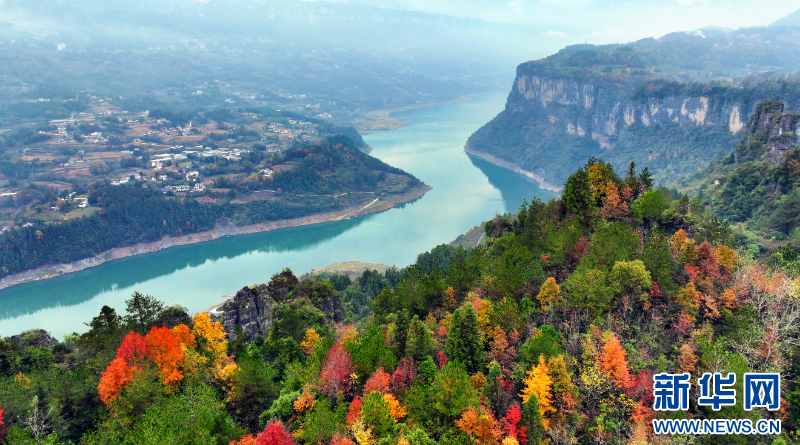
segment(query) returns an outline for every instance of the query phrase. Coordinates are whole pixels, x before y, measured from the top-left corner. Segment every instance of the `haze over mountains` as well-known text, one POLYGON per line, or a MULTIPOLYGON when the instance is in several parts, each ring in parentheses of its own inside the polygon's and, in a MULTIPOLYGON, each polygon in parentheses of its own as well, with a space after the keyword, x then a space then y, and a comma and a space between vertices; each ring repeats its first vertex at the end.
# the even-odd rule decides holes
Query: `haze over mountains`
POLYGON ((171 93, 193 90, 209 81, 233 82, 251 94, 284 93, 352 103, 351 110, 362 106, 385 107, 452 98, 463 94, 505 88, 513 65, 535 53, 544 54, 531 39, 524 38, 531 30, 520 26, 494 24, 478 20, 357 5, 293 1, 255 1, 243 0, 200 2, 195 0, 159 1, 99 1, 67 2, 54 0, 10 1, 1 4, 4 59, 16 62, 3 70, 3 86, 56 84, 64 88, 133 95, 172 89, 171 93))

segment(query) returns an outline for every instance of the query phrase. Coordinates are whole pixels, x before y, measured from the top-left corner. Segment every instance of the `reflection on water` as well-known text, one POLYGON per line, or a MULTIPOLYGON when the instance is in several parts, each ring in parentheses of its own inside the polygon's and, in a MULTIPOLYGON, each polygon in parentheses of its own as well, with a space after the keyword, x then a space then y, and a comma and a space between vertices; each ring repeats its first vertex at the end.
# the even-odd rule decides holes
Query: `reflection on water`
POLYGON ((294 227, 268 232, 225 237, 200 244, 173 247, 149 254, 124 258, 103 265, 64 275, 51 279, 13 287, 2 291, 2 304, 0 308, 0 320, 29 314, 52 305, 57 301, 61 306, 74 305, 85 301, 98 294, 110 292, 120 288, 133 288, 137 285, 155 278, 223 259, 232 259, 249 252, 268 253, 280 253, 292 250, 309 249, 365 222, 374 214, 360 217, 308 226, 294 227), (57 298, 48 298, 50 292, 57 288, 57 298), (35 295, 43 298, 31 298, 35 295))
POLYGON ((483 161, 467 157, 462 147, 469 135, 504 107, 505 93, 473 100, 398 113, 409 125, 393 131, 372 133, 364 138, 374 149, 372 155, 415 175, 435 189, 418 200, 383 212, 340 221, 223 238, 205 243, 175 247, 152 253, 112 261, 93 268, 48 280, 24 284, 0 291, 0 336, 7 336, 35 327, 45 328, 58 337, 70 332, 86 330, 84 324, 96 316, 103 304, 124 310, 124 301, 135 291, 151 294, 168 304, 181 304, 193 312, 201 311, 244 286, 265 282, 274 274, 287 267, 299 274, 331 263, 356 260, 402 266, 410 265, 419 253, 455 239, 459 234, 499 213, 516 211, 522 201, 536 195, 545 200, 554 195, 527 178, 483 161))
POLYGON ((467 155, 472 164, 480 170, 486 177, 491 185, 500 191, 507 212, 512 213, 517 211, 524 199, 530 202, 533 196, 539 197, 542 201, 546 201, 559 195, 558 194, 545 189, 540 188, 537 182, 523 175, 514 174, 503 168, 499 167, 473 155, 467 155))

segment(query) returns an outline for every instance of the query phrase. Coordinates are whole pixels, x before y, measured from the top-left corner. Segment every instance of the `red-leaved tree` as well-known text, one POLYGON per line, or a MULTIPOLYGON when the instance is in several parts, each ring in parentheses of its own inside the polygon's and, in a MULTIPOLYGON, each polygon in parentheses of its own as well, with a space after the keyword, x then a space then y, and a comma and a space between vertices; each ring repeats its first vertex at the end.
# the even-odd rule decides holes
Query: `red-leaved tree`
POLYGON ((6 432, 3 420, 3 416, 4 410, 3 408, 0 408, 0 441, 4 439, 6 432))
POLYGON ((350 354, 344 348, 341 343, 337 343, 328 352, 323 362, 320 375, 322 382, 322 392, 329 396, 334 396, 340 392, 346 394, 350 392, 352 388, 350 376, 354 370, 350 354))
POLYGON ((515 402, 509 409, 504 420, 504 428, 507 435, 517 440, 521 444, 523 445, 528 442, 526 435, 527 426, 518 426, 522 416, 522 410, 519 403, 515 402))
POLYGON ((371 377, 366 381, 363 393, 365 395, 369 394, 374 391, 377 391, 385 394, 389 392, 389 385, 391 378, 389 374, 384 371, 383 367, 379 367, 371 377))
POLYGON ((417 374, 417 366, 413 359, 407 357, 400 361, 393 374, 391 379, 392 391, 395 396, 403 393, 411 386, 417 374))
POLYGON ((145 338, 135 332, 131 331, 123 340, 117 351, 117 358, 122 358, 131 366, 139 364, 150 357, 150 351, 145 338))
POLYGON ((257 436, 255 443, 257 445, 295 445, 296 443, 292 435, 286 431, 282 421, 276 421, 267 425, 264 431, 257 436))

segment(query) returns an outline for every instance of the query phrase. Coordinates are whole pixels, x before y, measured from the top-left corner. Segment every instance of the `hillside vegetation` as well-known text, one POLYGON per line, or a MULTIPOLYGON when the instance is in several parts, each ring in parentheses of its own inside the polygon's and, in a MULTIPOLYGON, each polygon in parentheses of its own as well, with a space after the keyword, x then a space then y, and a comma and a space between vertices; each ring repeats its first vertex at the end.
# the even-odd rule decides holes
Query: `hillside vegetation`
POLYGON ((735 150, 696 175, 690 187, 710 213, 721 219, 740 224, 740 229, 748 228, 764 238, 782 241, 788 239, 796 245, 800 244, 800 234, 797 230, 800 225, 800 196, 797 191, 800 178, 800 151, 797 146, 795 131, 800 115, 790 112, 784 113, 783 102, 766 101, 759 104, 749 120, 747 128, 735 150))
POLYGON ((273 276, 270 282, 240 291, 265 296, 270 303, 266 322, 255 335, 246 335, 239 324, 227 331, 204 312, 191 318, 182 307, 167 307, 151 296, 133 294, 123 314, 107 306, 89 322, 90 331, 57 341, 36 330, 0 341, 0 406, 6 443, 356 444, 360 445, 666 443, 792 443, 798 429, 797 352, 800 309, 800 255, 793 247, 767 265, 736 252, 728 225, 701 216, 697 207, 663 189, 654 191, 651 175, 633 168, 622 178, 605 162, 593 159, 567 179, 562 198, 523 204, 515 215, 498 216, 484 225, 488 241, 472 249, 442 245, 420 255, 415 263, 399 271, 365 272, 355 280, 345 276, 297 278, 289 269, 273 276), (715 411, 692 400, 689 412, 654 412, 652 375, 663 372, 688 372, 693 378, 714 371, 735 373, 740 392, 743 372, 781 372, 784 398, 780 411, 744 411, 741 403, 715 411), (650 426, 652 418, 783 418, 782 436, 654 436, 650 426))

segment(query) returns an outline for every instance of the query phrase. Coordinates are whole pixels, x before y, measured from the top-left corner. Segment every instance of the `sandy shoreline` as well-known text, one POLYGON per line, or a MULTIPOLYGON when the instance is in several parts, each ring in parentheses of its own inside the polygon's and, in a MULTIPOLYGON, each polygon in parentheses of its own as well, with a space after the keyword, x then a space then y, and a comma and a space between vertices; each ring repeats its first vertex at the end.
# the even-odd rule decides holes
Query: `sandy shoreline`
POLYGON ((397 196, 380 197, 362 206, 356 206, 332 212, 327 212, 298 218, 260 223, 244 226, 235 226, 229 223, 220 223, 211 230, 173 237, 168 236, 156 241, 115 248, 101 253, 93 257, 64 264, 42 266, 38 268, 10 275, 0 280, 0 290, 16 285, 50 278, 100 265, 108 261, 136 255, 155 252, 171 247, 199 243, 213 240, 226 236, 264 232, 276 229, 336 221, 351 217, 385 211, 397 205, 415 200, 431 190, 430 186, 422 184, 403 195, 397 196))
POLYGON ((558 193, 559 193, 563 190, 562 186, 554 184, 546 180, 540 175, 523 169, 516 164, 501 159, 489 154, 472 149, 465 145, 463 150, 467 153, 479 157, 484 160, 500 167, 510 170, 534 180, 538 182, 540 188, 558 193))

